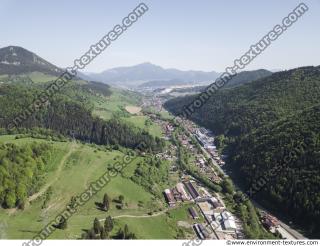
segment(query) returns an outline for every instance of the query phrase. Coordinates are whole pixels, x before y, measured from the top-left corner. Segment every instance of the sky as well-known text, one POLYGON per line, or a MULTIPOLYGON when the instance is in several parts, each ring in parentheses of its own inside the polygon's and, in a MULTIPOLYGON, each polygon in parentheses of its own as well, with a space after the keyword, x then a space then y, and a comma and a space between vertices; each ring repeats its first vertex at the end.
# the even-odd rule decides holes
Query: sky
MULTIPOLYGON (((266 1, 248 0, 220 0, 183 0, 144 0, 150 10, 135 23, 115 41, 104 52, 85 68, 85 72, 100 72, 107 69, 120 66, 130 66, 145 62, 150 62, 166 68, 175 68, 183 70, 197 70, 222 72, 227 67, 233 64, 234 59, 238 58, 257 42, 294 9, 301 2, 293 0, 270 0, 266 1)), ((68 1, 58 0, 53 1, 39 0, 0 0, 0 25, 1 33, 0 48, 12 45, 24 47, 50 62, 60 67, 67 67, 73 64, 74 59, 78 58, 107 33, 136 7, 141 2, 134 0, 72 0, 68 1)), ((320 0, 309 0, 303 2, 309 6, 309 11, 296 22, 249 65, 245 70, 251 70, 260 68, 271 69, 288 69, 301 66, 314 65, 320 65, 320 34, 319 30, 320 18, 320 0)))

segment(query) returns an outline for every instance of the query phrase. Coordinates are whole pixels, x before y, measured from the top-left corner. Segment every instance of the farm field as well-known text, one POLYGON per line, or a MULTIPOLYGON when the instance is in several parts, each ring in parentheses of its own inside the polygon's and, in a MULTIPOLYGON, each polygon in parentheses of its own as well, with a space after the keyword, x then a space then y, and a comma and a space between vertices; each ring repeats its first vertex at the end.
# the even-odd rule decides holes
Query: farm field
POLYGON ((130 115, 125 109, 126 106, 132 105, 136 105, 140 102, 139 96, 135 93, 114 88, 111 88, 112 92, 111 96, 103 98, 99 97, 93 97, 92 99, 94 103, 94 114, 104 119, 111 119, 114 114, 118 114, 121 116, 126 115, 126 116, 130 115))

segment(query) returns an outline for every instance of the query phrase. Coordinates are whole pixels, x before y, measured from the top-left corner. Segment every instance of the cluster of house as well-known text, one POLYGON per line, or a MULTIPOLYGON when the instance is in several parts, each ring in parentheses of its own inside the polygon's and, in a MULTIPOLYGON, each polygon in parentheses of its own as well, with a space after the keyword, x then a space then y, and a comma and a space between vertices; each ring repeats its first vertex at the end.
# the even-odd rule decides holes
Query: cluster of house
POLYGON ((202 127, 201 128, 193 129, 194 134, 196 138, 199 142, 204 148, 219 165, 222 166, 226 163, 220 158, 215 145, 214 142, 214 137, 213 133, 209 130, 206 129, 202 127))
MULTIPOLYGON (((145 108, 152 107, 158 112, 160 112, 162 110, 162 106, 163 102, 162 102, 161 98, 154 96, 152 96, 147 99, 143 100, 143 102, 142 106, 145 108)), ((148 89, 143 90, 146 92, 148 92, 148 89)))
MULTIPOLYGON (((209 130, 203 127, 198 127, 191 121, 187 120, 183 120, 183 124, 186 129, 193 134, 196 139, 198 140, 201 145, 220 166, 223 166, 226 162, 220 157, 216 147, 214 143, 214 134, 209 130)), ((187 145, 187 140, 181 142, 183 145, 187 145)))
MULTIPOLYGON (((177 184, 174 188, 165 190, 164 192, 166 200, 171 207, 176 206, 177 203, 187 201, 194 201, 197 205, 202 215, 205 219, 207 223, 207 229, 202 224, 196 223, 192 226, 197 235, 201 239, 220 239, 224 240, 241 238, 243 234, 240 221, 229 212, 222 201, 218 196, 212 196, 206 189, 195 182, 189 180, 177 184)), ((198 219, 199 216, 196 210, 192 206, 188 210, 192 219, 198 219)))
POLYGON ((222 179, 221 178, 216 172, 206 161, 202 155, 197 155, 196 158, 196 166, 201 170, 199 171, 206 175, 209 179, 210 180, 214 183, 220 183, 222 179))
POLYGON ((283 239, 287 239, 294 240, 297 239, 292 235, 285 229, 282 227, 278 219, 275 217, 267 213, 263 212, 262 215, 261 221, 264 227, 272 233, 276 234, 280 234, 283 239))
POLYGON ((174 129, 173 125, 167 122, 164 122, 161 124, 162 128, 162 132, 164 132, 165 136, 166 139, 169 140, 175 128, 174 129))
POLYGON ((199 239, 203 240, 209 238, 210 236, 210 235, 205 227, 201 224, 195 223, 193 226, 193 228, 199 238, 199 239))
POLYGON ((261 221, 264 226, 269 230, 271 231, 275 230, 275 229, 279 224, 279 222, 277 218, 268 214, 264 214, 262 217, 261 221))
MULTIPOLYGON (((176 159, 176 157, 172 155, 170 151, 168 150, 165 151, 157 154, 156 153, 156 157, 160 158, 160 159, 172 161, 176 159)), ((173 148, 175 149, 175 145, 173 148)))
POLYGON ((206 220, 208 224, 214 233, 212 238, 221 240, 236 239, 243 238, 243 233, 241 224, 240 220, 228 211, 225 206, 221 199, 217 196, 217 197, 212 196, 208 196, 197 200, 197 204, 202 214, 206 220))
MULTIPOLYGON (((214 169, 207 162, 207 157, 206 159, 201 151, 199 152, 197 148, 188 137, 184 134, 179 134, 178 139, 184 147, 186 147, 195 158, 195 164, 199 169, 201 173, 208 177, 211 181, 215 183, 220 183, 221 179, 214 169)), ((189 128, 191 128, 190 125, 189 128)))
POLYGON ((215 197, 212 197, 197 203, 201 211, 207 222, 210 226, 214 232, 215 238, 221 240, 234 239, 239 239, 244 235, 241 231, 241 222, 225 208, 223 204, 215 197))
POLYGON ((208 130, 202 127, 201 128, 197 128, 195 131, 195 136, 203 147, 211 149, 209 148, 211 148, 215 149, 214 142, 214 137, 212 133, 208 130))
POLYGON ((190 201, 193 199, 197 198, 199 195, 195 188, 193 186, 190 181, 186 181, 188 182, 180 183, 179 183, 174 187, 170 189, 165 189, 164 194, 167 202, 170 207, 174 207, 175 206, 177 202, 181 202, 190 201))

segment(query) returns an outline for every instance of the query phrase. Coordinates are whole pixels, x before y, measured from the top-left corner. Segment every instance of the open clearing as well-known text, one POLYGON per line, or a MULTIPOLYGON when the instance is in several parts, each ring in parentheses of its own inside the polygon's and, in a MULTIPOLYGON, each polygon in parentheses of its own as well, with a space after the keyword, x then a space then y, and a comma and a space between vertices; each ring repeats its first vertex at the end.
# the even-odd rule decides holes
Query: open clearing
POLYGON ((112 118, 113 115, 118 115, 122 116, 126 114, 129 114, 125 108, 126 106, 133 105, 138 105, 140 102, 139 94, 131 92, 126 92, 126 93, 120 90, 113 88, 112 87, 112 92, 111 96, 102 98, 100 97, 94 97, 94 96, 91 98, 94 103, 94 114, 102 118, 107 120, 112 118))
POLYGON ((202 219, 196 220, 192 220, 189 214, 187 208, 193 205, 187 204, 180 207, 177 207, 164 212, 157 213, 153 216, 146 216, 118 218, 115 219, 116 225, 123 227, 125 223, 129 226, 130 230, 140 237, 146 239, 164 239, 177 238, 177 230, 180 229, 184 231, 184 238, 190 238, 195 235, 192 228, 187 228, 184 226, 180 226, 182 219, 186 223, 191 224, 202 221, 202 219))
POLYGON ((161 127, 157 124, 154 123, 150 121, 148 116, 134 116, 123 118, 124 121, 129 122, 135 126, 141 129, 143 129, 150 133, 152 135, 156 137, 162 137, 163 134, 162 131, 161 127))
POLYGON ((126 106, 125 108, 129 113, 133 114, 137 114, 141 111, 141 107, 133 106, 126 106))

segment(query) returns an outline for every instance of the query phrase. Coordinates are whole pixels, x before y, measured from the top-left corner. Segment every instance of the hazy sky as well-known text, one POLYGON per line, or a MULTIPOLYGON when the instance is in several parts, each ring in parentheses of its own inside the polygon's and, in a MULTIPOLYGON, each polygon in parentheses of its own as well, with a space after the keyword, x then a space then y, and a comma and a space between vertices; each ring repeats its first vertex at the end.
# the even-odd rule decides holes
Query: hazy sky
MULTIPOLYGON (((144 62, 150 62, 167 68, 172 67, 187 70, 223 71, 226 67, 232 65, 234 59, 239 57, 268 32, 295 8, 301 2, 293 0, 270 0, 266 1, 248 0, 221 1, 213 0, 183 0, 148 0, 144 1, 149 7, 149 11, 140 19, 91 64, 85 70, 96 72, 118 66, 128 66, 144 62)), ((13 0, 0 0, 0 25, 1 33, 0 46, 16 45, 24 47, 60 67, 67 67, 93 44, 106 34, 141 2, 133 0, 92 0, 88 1, 80 0, 65 1, 59 0, 52 1, 38 0, 19 1, 13 0)), ((286 68, 309 65, 320 65, 320 0, 305 1, 310 10, 299 20, 250 65, 247 69, 265 68, 269 69, 286 68)))

